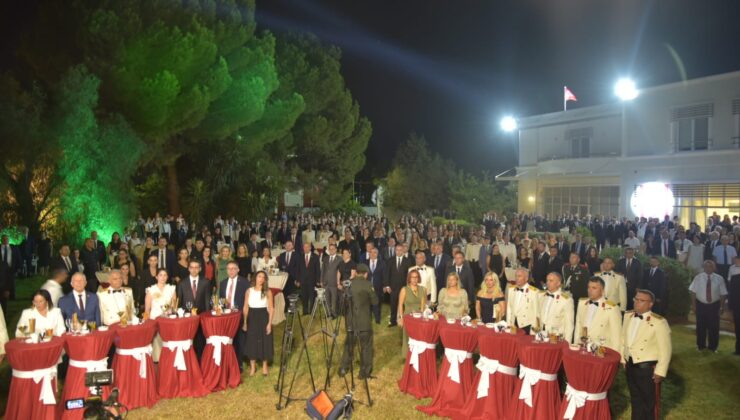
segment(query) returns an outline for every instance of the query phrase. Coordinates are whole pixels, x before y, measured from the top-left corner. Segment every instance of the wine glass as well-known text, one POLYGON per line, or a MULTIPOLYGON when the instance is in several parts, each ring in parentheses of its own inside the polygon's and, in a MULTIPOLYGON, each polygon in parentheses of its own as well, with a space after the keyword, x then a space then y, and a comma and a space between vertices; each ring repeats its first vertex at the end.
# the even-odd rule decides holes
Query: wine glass
POLYGON ((28 326, 24 324, 20 324, 22 325, 18 325, 18 329, 21 333, 23 336, 23 338, 25 338, 27 337, 26 333, 28 326))
POLYGON ((73 333, 73 325, 72 320, 73 319, 69 318, 65 320, 65 325, 69 333, 73 333))
POLYGON ((604 336, 600 335, 597 339, 600 347, 604 347, 606 342, 606 338, 604 336))
POLYGON ((188 312, 192 312, 193 304, 191 301, 187 301, 185 304, 185 308, 186 308, 188 312))

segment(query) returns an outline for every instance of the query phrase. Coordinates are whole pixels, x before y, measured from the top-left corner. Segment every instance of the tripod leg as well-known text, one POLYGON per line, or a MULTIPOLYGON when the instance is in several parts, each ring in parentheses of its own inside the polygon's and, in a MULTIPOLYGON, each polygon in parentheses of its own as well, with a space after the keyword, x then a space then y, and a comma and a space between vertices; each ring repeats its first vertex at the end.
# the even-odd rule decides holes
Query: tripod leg
MULTIPOLYGON (((279 398, 276 407, 279 410, 283 408, 282 402, 283 400, 283 392, 285 380, 285 374, 290 353, 292 348, 293 326, 295 319, 295 313, 290 311, 288 313, 288 319, 286 319, 286 323, 281 350, 280 364, 278 380, 275 386, 279 398)), ((287 397, 286 399, 286 406, 287 404, 287 397)))

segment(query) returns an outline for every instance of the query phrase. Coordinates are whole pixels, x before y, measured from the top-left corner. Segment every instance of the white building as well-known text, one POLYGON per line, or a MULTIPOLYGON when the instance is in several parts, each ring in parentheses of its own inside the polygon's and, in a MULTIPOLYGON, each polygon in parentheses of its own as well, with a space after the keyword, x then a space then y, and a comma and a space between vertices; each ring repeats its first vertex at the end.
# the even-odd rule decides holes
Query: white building
POLYGON ((519 165, 497 179, 518 181, 518 208, 520 212, 556 215, 567 213, 633 217, 638 214, 631 208, 631 198, 643 183, 662 182, 674 195, 672 215, 678 215, 684 225, 693 220, 704 226, 707 217, 714 213, 735 215, 740 212, 740 71, 644 89, 634 100, 527 117, 519 120, 519 165))

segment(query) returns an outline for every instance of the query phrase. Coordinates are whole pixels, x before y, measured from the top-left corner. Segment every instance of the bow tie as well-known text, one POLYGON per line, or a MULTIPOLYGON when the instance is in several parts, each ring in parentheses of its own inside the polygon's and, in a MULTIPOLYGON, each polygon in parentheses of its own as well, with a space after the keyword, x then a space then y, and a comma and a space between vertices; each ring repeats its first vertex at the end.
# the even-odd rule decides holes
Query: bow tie
POLYGON ((599 303, 600 302, 596 301, 589 300, 589 302, 587 303, 594 305, 598 307, 599 303))
POLYGON ((110 293, 124 293, 124 290, 122 289, 119 289, 115 290, 111 290, 110 293))
POLYGON ((523 288, 516 288, 517 291, 522 292, 526 289, 523 288))
POLYGON ((602 275, 606 275, 611 276, 614 274, 610 272, 602 272, 602 275))
POLYGON ((552 298, 556 297, 555 296, 555 295, 548 292, 546 292, 546 296, 552 298))
POLYGON ((417 270, 422 271, 426 270, 425 269, 425 267, 418 267, 417 270))
POLYGON ((634 319, 635 318, 643 319, 643 315, 635 313, 634 315, 634 319))

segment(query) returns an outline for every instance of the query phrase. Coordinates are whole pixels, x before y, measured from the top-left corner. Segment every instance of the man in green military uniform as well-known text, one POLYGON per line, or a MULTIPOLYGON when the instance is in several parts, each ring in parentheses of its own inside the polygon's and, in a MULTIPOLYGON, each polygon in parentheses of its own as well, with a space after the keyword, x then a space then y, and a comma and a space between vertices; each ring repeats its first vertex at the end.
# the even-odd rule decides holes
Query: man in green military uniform
POLYGON ((366 264, 358 264, 356 271, 356 276, 352 278, 349 290, 349 300, 345 307, 345 319, 348 329, 339 371, 339 376, 344 376, 349 368, 354 345, 359 341, 360 349, 360 365, 359 378, 364 379, 370 377, 373 365, 373 334, 370 309, 372 305, 377 305, 379 301, 377 296, 366 276, 369 270, 366 264))
MULTIPOLYGON (((576 252, 572 252, 569 257, 569 262, 563 266, 562 270, 563 286, 563 290, 571 292, 575 307, 580 299, 588 296, 587 287, 588 289, 588 281, 590 274, 586 265, 581 263, 579 254, 576 252)), ((579 334, 577 330, 575 334, 579 334)))

